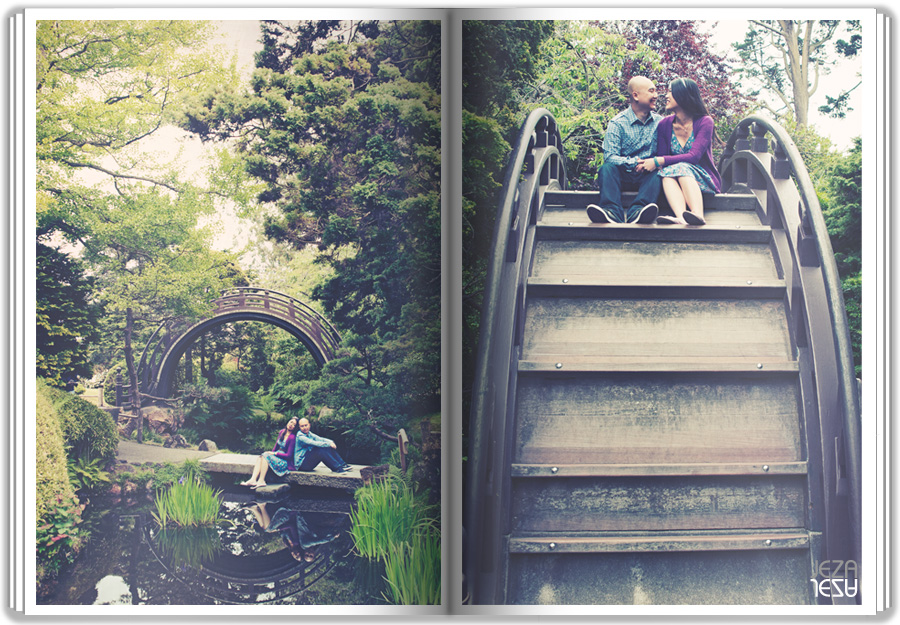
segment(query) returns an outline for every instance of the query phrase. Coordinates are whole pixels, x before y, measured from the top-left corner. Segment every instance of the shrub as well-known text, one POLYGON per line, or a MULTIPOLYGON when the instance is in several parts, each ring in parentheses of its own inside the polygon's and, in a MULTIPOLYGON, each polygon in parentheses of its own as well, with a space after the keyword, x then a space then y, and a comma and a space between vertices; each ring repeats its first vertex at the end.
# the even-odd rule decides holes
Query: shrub
POLYGON ((58 570, 62 563, 79 545, 78 534, 74 529, 80 517, 80 510, 77 506, 77 499, 68 477, 64 441, 59 425, 59 419, 53 406, 52 398, 57 391, 38 378, 36 390, 36 433, 37 439, 35 465, 37 547, 37 583, 40 584, 58 570))
POLYGON ((54 389, 51 396, 54 408, 59 416, 59 426, 66 445, 70 450, 69 455, 74 458, 100 459, 105 463, 114 458, 118 442, 118 434, 115 423, 109 414, 90 403, 74 395, 54 389))

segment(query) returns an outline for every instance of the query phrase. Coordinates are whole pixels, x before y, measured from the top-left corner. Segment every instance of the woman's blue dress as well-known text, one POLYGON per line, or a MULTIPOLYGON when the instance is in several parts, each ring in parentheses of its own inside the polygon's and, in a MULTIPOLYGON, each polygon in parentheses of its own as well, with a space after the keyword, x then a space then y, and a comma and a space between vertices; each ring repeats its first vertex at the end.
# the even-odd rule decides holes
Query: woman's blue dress
MULTIPOLYGON (((288 461, 270 454, 265 456, 271 470, 278 476, 283 476, 288 470, 288 461)), ((288 452, 291 456, 293 453, 293 445, 295 438, 295 434, 290 434, 281 441, 277 443, 274 451, 279 452, 288 452)))
MULTIPOLYGON (((700 189, 703 194, 715 194, 716 192, 712 179, 708 172, 698 165, 682 162, 664 166, 659 171, 659 175, 663 177, 671 177, 675 178, 680 177, 691 176, 698 182, 700 189)), ((682 148, 673 131, 671 138, 670 147, 671 154, 676 155, 687 153, 691 148, 694 141, 694 136, 693 132, 682 148)))

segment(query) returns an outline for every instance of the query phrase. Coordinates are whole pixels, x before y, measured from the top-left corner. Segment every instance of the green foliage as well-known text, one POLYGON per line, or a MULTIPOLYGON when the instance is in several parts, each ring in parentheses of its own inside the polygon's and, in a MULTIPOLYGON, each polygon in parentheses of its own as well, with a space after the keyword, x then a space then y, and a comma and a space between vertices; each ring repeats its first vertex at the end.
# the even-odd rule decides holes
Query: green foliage
POLYGON ((36 530, 36 544, 38 575, 38 583, 58 571, 63 562, 71 561, 84 539, 84 534, 79 527, 84 506, 74 494, 69 498, 58 495, 55 502, 38 522, 36 530))
POLYGON ((351 514, 352 527, 351 532, 356 548, 360 555, 370 559, 384 559, 390 545, 409 541, 414 532, 428 522, 428 508, 416 498, 411 487, 400 480, 386 480, 368 485, 356 491, 355 495, 357 507, 351 514))
MULTIPOLYGON (((244 157, 246 172, 267 186, 258 199, 279 209, 266 220, 265 231, 270 238, 298 249, 310 247, 319 250, 318 262, 329 268, 311 292, 342 332, 371 337, 389 357, 403 384, 396 384, 406 411, 422 411, 438 402, 440 385, 440 26, 438 22, 406 21, 292 25, 270 22, 264 24, 264 48, 247 94, 213 90, 186 115, 182 125, 206 139, 234 137, 244 157)), ((282 387, 276 392, 281 399, 302 394, 282 387)), ((262 378, 260 388, 270 381, 262 378)))
POLYGON ((363 557, 384 561, 390 596, 385 597, 393 603, 407 605, 439 604, 440 600, 440 568, 441 556, 439 523, 428 515, 435 511, 420 498, 415 496, 410 485, 401 479, 391 478, 362 487, 356 493, 357 508, 351 512, 351 534, 356 549, 363 557))
POLYGON ((71 458, 89 460, 98 459, 104 464, 113 459, 118 445, 118 433, 115 423, 109 414, 90 403, 74 395, 60 391, 51 392, 52 400, 60 421, 59 425, 71 458))
POLYGON ((862 149, 861 138, 857 137, 851 150, 836 162, 831 170, 824 195, 823 210, 843 287, 844 302, 847 313, 857 377, 862 377, 861 335, 862 331, 862 211, 862 149))
POLYGON ((392 603, 400 605, 439 605, 441 601, 441 539, 439 530, 429 525, 427 529, 421 529, 415 532, 410 541, 392 545, 389 553, 385 559, 385 578, 388 583, 388 594, 386 598, 392 603))
POLYGON ((36 343, 36 361, 37 375, 44 378, 54 386, 63 388, 69 378, 90 375, 89 349, 97 337, 96 326, 100 312, 99 307, 91 301, 93 279, 85 275, 83 263, 39 242, 36 249, 36 314, 37 320, 36 343))
POLYGON ((211 438, 221 446, 236 450, 244 450, 247 436, 271 431, 270 421, 263 415, 257 416, 253 408, 255 397, 246 386, 222 387, 213 387, 202 384, 185 386, 180 402, 185 415, 184 424, 185 428, 196 432, 203 438, 211 438))
POLYGON ((38 542, 38 584, 60 567, 62 555, 60 549, 64 546, 77 546, 73 535, 61 529, 70 517, 75 521, 74 504, 70 504, 76 496, 68 477, 64 441, 59 424, 60 420, 53 405, 52 396, 58 392, 38 378, 36 388, 36 419, 35 478, 36 524, 38 528, 50 525, 38 533, 38 538, 43 540, 38 542), (52 545, 47 542, 61 534, 66 534, 65 538, 57 538, 52 545))
POLYGON ((171 524, 181 527, 213 526, 219 522, 222 490, 214 490, 209 484, 197 482, 191 479, 181 478, 179 482, 166 489, 157 492, 154 502, 156 511, 151 513, 153 517, 162 528, 171 524))
POLYGON ((109 473, 102 469, 102 465, 103 461, 99 458, 89 459, 82 457, 77 458, 69 458, 67 465, 69 479, 76 491, 91 491, 96 489, 100 486, 111 482, 109 473))

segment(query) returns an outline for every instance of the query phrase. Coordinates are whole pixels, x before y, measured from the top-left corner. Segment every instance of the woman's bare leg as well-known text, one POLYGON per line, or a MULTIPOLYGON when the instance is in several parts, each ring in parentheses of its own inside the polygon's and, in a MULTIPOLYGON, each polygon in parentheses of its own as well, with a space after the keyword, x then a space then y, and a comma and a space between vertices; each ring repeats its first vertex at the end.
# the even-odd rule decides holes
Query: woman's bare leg
POLYGON ((677 179, 668 177, 662 177, 662 183, 663 191, 670 207, 676 219, 680 223, 685 223, 683 219, 683 214, 686 208, 685 197, 677 179))
POLYGON ((241 483, 240 485, 245 486, 253 486, 257 483, 257 479, 259 476, 262 469, 262 464, 269 465, 262 456, 257 458, 251 477, 247 480, 241 483))
POLYGON ((683 198, 685 199, 687 206, 691 212, 702 220, 704 217, 704 211, 702 193, 699 184, 693 177, 686 176, 678 178, 678 182, 683 193, 683 198))

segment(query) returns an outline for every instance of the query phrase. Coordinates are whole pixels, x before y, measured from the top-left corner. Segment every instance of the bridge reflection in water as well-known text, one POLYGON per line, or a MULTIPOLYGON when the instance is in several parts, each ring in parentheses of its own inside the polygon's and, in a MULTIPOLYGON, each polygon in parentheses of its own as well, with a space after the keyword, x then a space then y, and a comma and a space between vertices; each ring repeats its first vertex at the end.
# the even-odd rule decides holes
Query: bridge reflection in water
MULTIPOLYGON (((151 515, 152 503, 102 512, 95 531, 71 570, 62 576, 54 594, 38 601, 43 604, 122 605, 365 605, 384 604, 383 566, 354 555, 349 516, 352 499, 325 495, 317 499, 288 498, 277 502, 255 502, 244 492, 227 494, 221 510, 224 521, 214 528, 160 529, 151 515)), ((99 500, 92 505, 98 510, 104 505, 99 500)))

